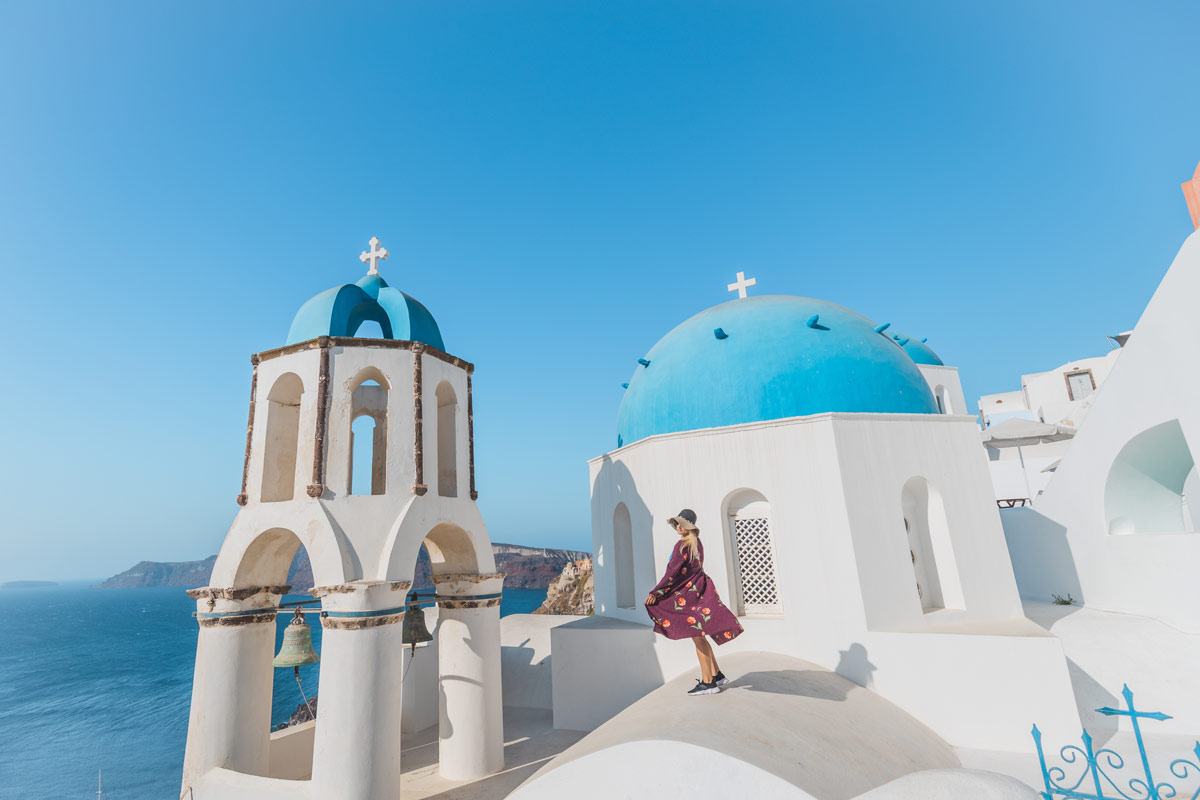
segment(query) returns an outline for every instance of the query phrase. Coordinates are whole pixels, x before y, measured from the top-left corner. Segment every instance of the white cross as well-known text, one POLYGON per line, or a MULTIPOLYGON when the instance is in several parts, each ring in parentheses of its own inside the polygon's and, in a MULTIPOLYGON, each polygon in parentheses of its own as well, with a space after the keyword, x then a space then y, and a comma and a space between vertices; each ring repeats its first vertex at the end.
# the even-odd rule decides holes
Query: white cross
POLYGON ((739 271, 737 274, 737 282, 728 285, 728 291, 732 292, 737 290, 739 299, 743 299, 747 297, 746 288, 756 285, 756 280, 752 278, 748 280, 745 279, 744 272, 739 271))
POLYGON ((369 241, 371 251, 363 251, 360 255, 361 262, 370 264, 368 275, 379 275, 377 265, 378 260, 387 258, 389 254, 386 249, 379 247, 381 241, 376 237, 372 237, 369 241))

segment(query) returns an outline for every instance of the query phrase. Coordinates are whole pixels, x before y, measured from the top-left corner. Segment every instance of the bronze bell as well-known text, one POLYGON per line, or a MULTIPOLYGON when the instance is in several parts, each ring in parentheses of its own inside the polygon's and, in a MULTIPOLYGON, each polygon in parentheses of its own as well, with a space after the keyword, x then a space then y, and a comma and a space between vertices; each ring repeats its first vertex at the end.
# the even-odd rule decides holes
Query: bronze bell
POLYGON ((312 633, 311 629, 304 619, 301 609, 297 608, 294 617, 286 628, 279 652, 273 660, 273 666, 278 668, 285 667, 297 667, 319 662, 319 656, 312 646, 312 633))
POLYGON ((411 646, 414 651, 416 644, 432 641, 433 637, 426 626, 425 615, 423 610, 415 604, 416 594, 409 597, 410 604, 406 609, 402 623, 402 643, 411 646))

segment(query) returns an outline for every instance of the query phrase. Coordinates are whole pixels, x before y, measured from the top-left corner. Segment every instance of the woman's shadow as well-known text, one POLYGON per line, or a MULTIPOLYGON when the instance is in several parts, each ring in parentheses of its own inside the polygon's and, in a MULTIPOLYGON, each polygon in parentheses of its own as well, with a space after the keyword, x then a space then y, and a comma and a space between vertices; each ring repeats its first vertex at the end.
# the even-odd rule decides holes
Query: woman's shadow
POLYGON ((848 693, 857 685, 868 686, 876 667, 868 660, 865 646, 855 642, 847 650, 841 651, 836 671, 795 669, 761 671, 749 672, 729 682, 729 688, 740 688, 752 691, 801 696, 830 701, 844 701, 848 693))

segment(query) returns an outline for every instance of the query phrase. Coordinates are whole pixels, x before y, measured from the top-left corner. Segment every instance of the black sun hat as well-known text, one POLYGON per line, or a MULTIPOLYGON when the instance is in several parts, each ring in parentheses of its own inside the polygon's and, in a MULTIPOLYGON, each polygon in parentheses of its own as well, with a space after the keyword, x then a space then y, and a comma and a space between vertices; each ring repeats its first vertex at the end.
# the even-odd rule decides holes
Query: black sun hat
POLYGON ((696 526, 697 516, 693 510, 685 508, 679 512, 676 516, 670 518, 669 520, 688 530, 698 530, 696 526))

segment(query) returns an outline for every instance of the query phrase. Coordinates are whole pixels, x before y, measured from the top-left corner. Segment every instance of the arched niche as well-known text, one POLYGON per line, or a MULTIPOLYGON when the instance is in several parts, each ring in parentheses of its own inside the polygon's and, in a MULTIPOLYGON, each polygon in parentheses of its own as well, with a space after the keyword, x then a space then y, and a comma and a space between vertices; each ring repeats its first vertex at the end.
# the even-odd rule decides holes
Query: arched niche
POLYGON ((468 532, 456 525, 449 523, 441 523, 426 534, 423 544, 430 558, 432 574, 436 576, 445 574, 476 573, 480 571, 480 563, 474 542, 468 532))
POLYGON ((945 414, 952 413, 947 392, 945 386, 938 384, 934 390, 934 394, 938 409, 940 413, 945 414))
POLYGON ((436 387, 437 413, 437 453, 438 495, 445 497, 454 497, 458 496, 457 449, 457 397, 449 381, 443 381, 436 387))
POLYGON ((613 553, 616 588, 616 602, 619 608, 633 609, 636 605, 636 594, 634 574, 633 533, 630 513, 625 503, 618 503, 613 512, 613 553))
POLYGON ((297 456, 301 399, 303 392, 302 380, 293 373, 286 373, 275 380, 268 394, 261 491, 260 498, 262 502, 275 502, 291 500, 295 495, 297 456))
POLYGON ((1105 513, 1109 534, 1164 533, 1195 532, 1193 521, 1199 515, 1200 498, 1191 497, 1191 504, 1185 499, 1195 485, 1194 461, 1179 422, 1175 419, 1155 426, 1136 435, 1122 447, 1110 468, 1105 487, 1105 513))
POLYGON ((904 485, 901 496, 903 531, 907 539, 915 588, 920 598, 922 609, 926 613, 944 608, 964 609, 964 598, 943 501, 941 494, 926 478, 918 476, 909 479, 904 485))
POLYGON ((753 489, 741 489, 730 494, 723 504, 725 524, 724 535, 728 560, 733 604, 737 614, 781 614, 783 610, 774 540, 774 528, 770 505, 765 496, 753 489))

